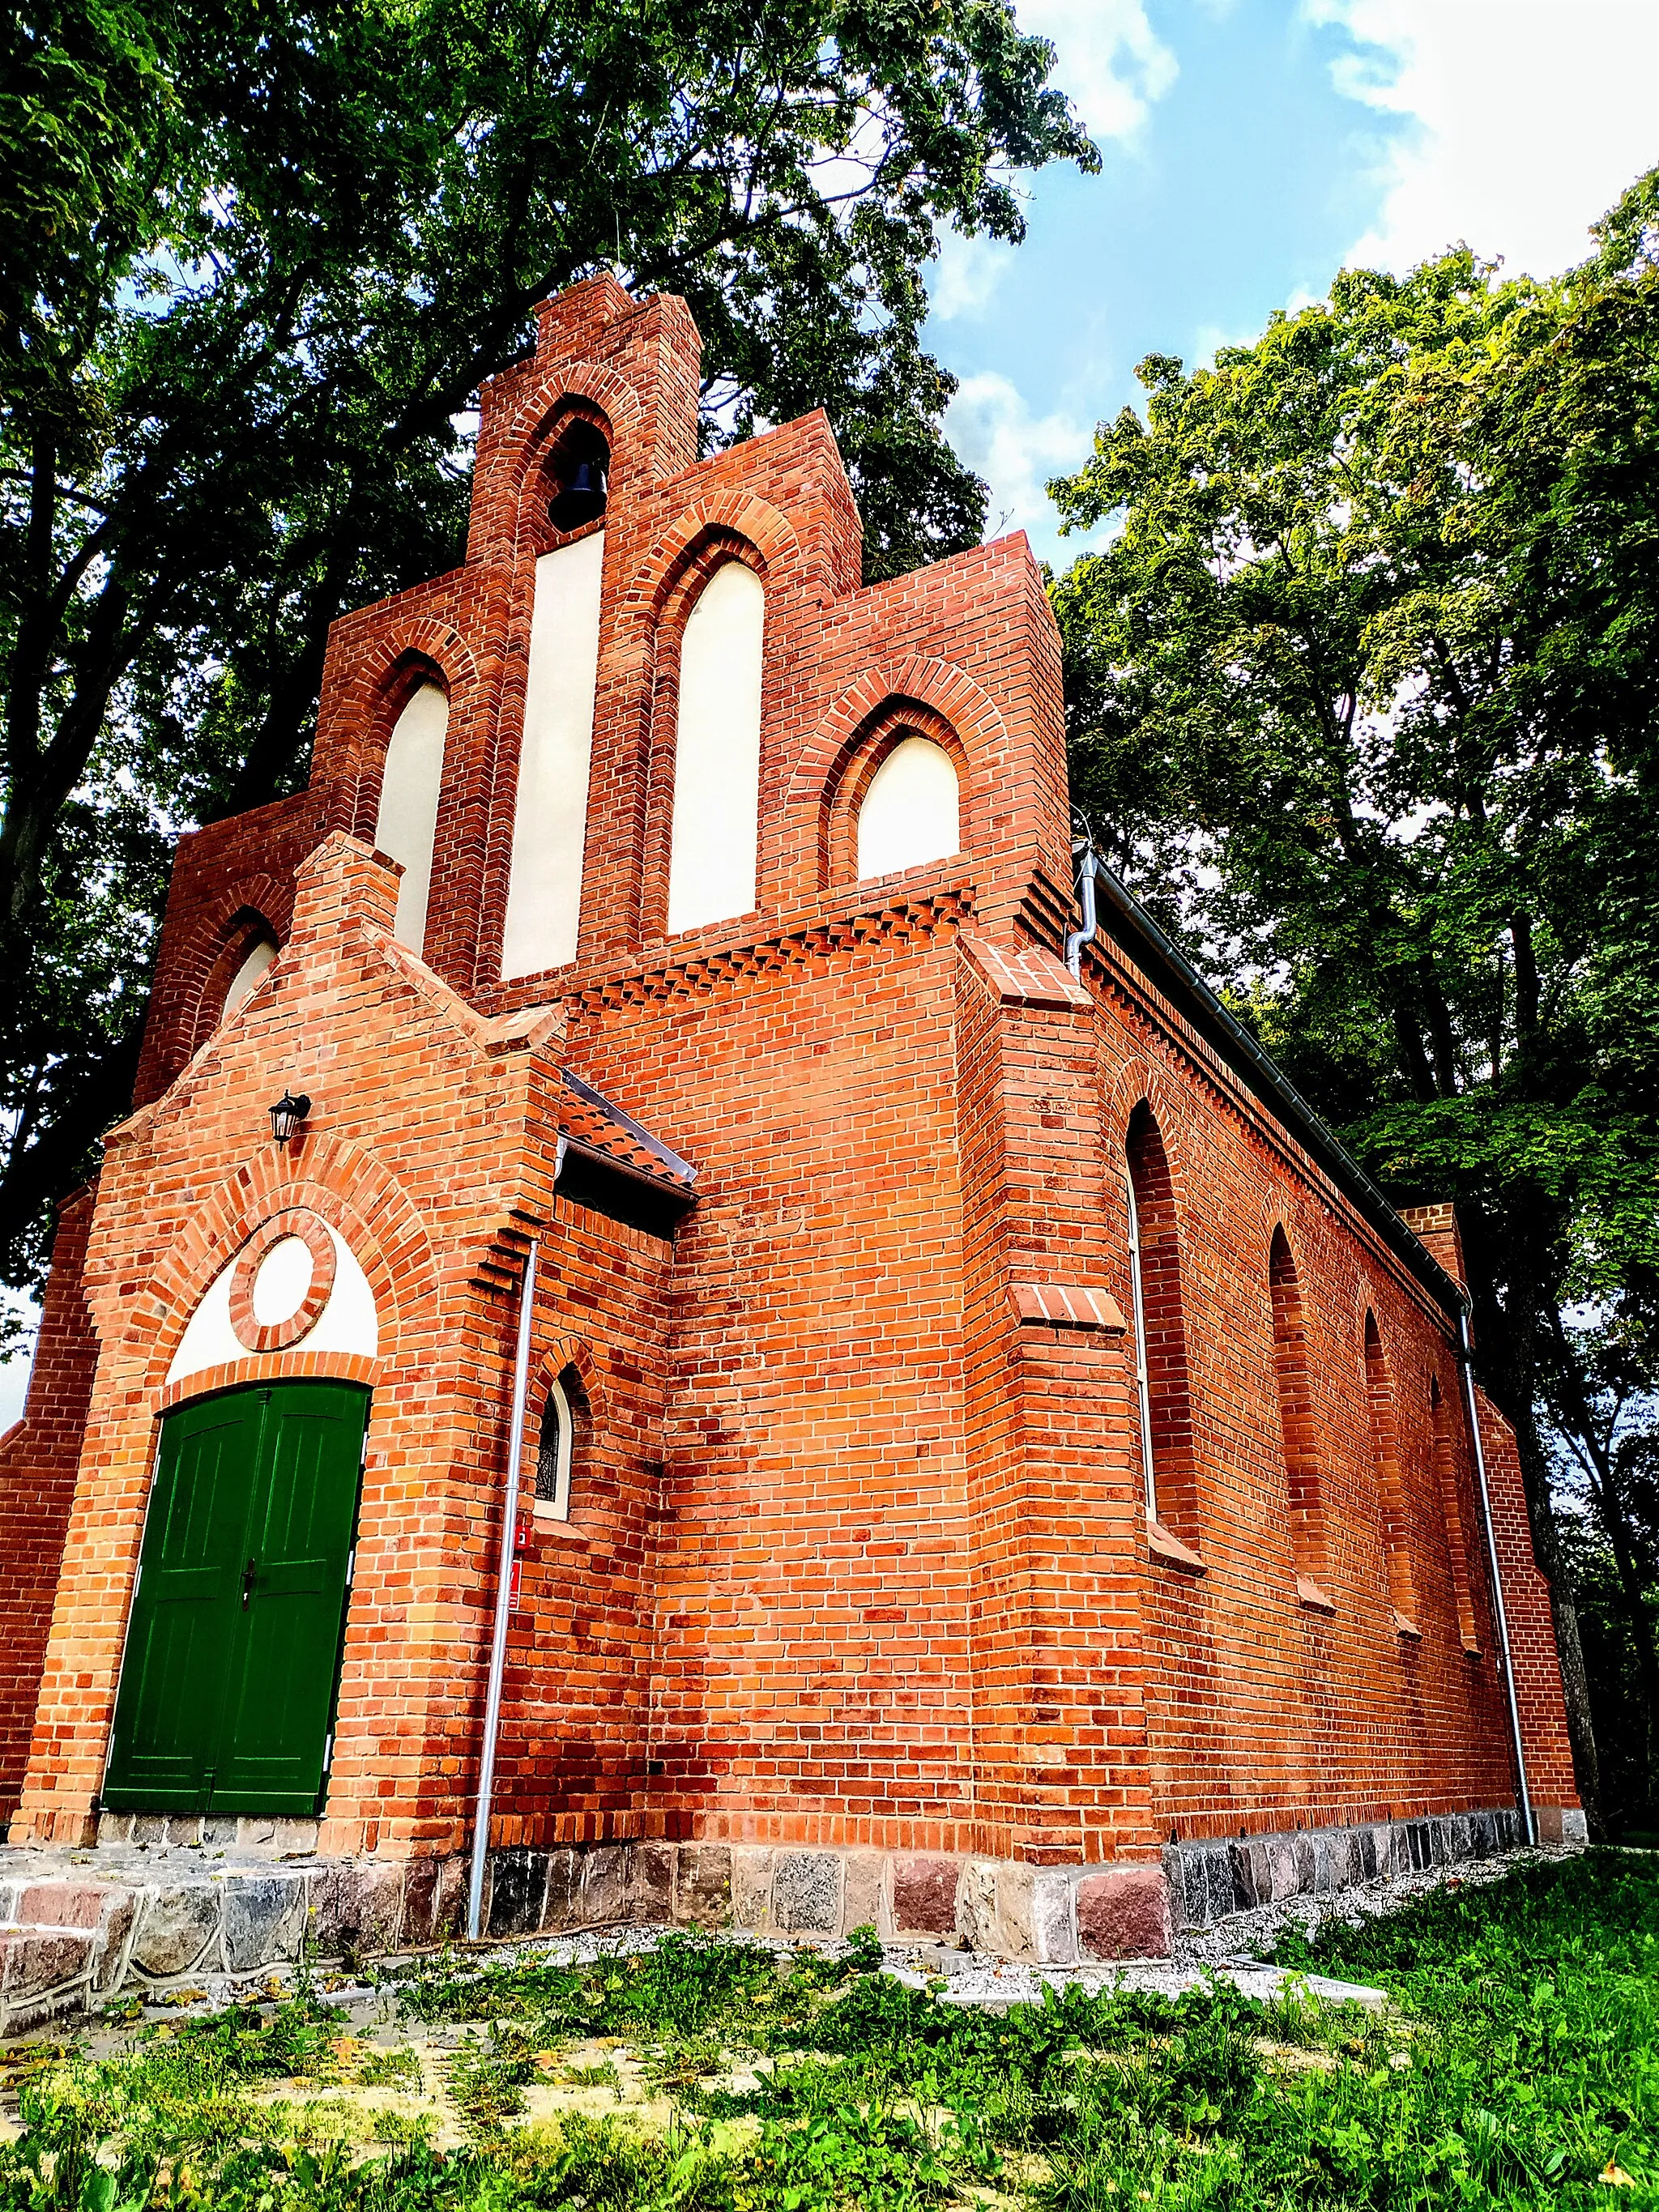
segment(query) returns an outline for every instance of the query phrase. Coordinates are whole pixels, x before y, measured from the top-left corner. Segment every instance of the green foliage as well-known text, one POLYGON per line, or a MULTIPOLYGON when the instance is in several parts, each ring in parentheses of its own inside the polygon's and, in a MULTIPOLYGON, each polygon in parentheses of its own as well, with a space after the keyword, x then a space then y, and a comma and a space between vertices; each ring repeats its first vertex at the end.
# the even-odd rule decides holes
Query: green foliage
POLYGON ((0 1256, 15 1282, 36 1261, 43 1204, 70 1184, 126 1093, 167 846, 175 827, 278 796, 302 776, 328 623, 338 612, 440 572, 461 555, 477 384, 527 345, 538 299, 614 262, 636 289, 684 292, 704 336, 704 440, 712 447, 817 405, 827 408, 862 504, 867 574, 886 575, 975 542, 986 495, 941 435, 952 384, 921 345, 925 267, 943 228, 1019 238, 1018 173, 1055 158, 1097 159, 1048 72, 1052 50, 1020 33, 1007 0, 775 0, 708 10, 635 0, 33 0, 0 33, 0 646, 6 716, 0 852, 0 951, 17 989, 0 1011, 0 1115, 19 1117, 0 1187, 0 1256))

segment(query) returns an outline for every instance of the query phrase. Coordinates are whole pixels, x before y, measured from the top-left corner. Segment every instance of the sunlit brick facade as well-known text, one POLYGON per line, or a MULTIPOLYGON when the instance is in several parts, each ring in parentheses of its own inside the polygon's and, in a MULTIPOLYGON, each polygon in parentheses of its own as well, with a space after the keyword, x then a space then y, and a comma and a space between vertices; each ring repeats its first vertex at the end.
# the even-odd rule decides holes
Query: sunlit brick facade
MULTIPOLYGON (((821 415, 697 459, 698 340, 684 306, 596 278, 543 307, 537 352, 486 386, 465 564, 334 627, 310 788, 181 843, 133 1115, 112 1132, 97 1190, 65 1210, 27 1419, 0 1444, 6 1685, 0 1732, 14 1841, 94 1838, 162 1419, 211 1392, 329 1376, 366 1389, 368 1427, 316 1848, 432 1863, 441 1929, 476 1789, 525 1254, 538 1261, 494 1839, 496 1928, 665 1915, 832 1932, 870 1920, 1052 1957, 1159 1947, 1224 1842, 1248 1891, 1352 1874, 1431 1815, 1447 1850, 1511 1833, 1517 1791, 1480 1497, 1455 1346, 1455 1224, 1427 1215, 1416 1240, 1250 1068, 1154 937, 1122 912, 1066 970, 1073 897, 1058 642, 1036 562, 1018 535, 886 585, 860 588, 859 518, 821 415), (337 1286, 266 1327, 238 1255, 298 1222, 337 1286), (751 884, 743 910, 668 933, 676 880, 751 884), (561 532, 549 511, 582 453, 609 468, 604 514, 561 532), (733 561, 764 589, 717 635, 694 637, 700 594, 733 561), (693 680, 708 692, 706 792, 676 773, 693 680), (1147 1379, 1143 1419, 1128 1221, 1133 1157, 1147 1379), (267 1109, 285 1088, 311 1101, 298 1137, 274 1144, 267 1109), (758 769, 740 743, 749 638, 758 698, 758 769), (410 882, 430 861, 420 942, 399 943, 410 882), (873 875, 859 860, 911 838, 932 855, 873 875), (386 824, 424 844, 388 861, 386 824), (392 747, 409 787, 382 791, 392 747)), ((1531 1796, 1547 1834, 1577 1825, 1559 1674, 1509 1431, 1481 1413, 1531 1796)))

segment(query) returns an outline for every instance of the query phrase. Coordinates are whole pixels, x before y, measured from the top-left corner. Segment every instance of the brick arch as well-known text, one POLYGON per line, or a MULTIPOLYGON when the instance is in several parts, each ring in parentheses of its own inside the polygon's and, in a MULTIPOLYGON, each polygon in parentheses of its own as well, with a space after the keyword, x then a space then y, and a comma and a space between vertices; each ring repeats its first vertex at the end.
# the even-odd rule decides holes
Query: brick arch
MULTIPOLYGON (((380 1331, 379 1366, 396 1364, 418 1310, 426 1307, 435 1327, 442 1293, 429 1242, 414 1206, 394 1177, 374 1155, 339 1137, 316 1133, 286 1147, 264 1147, 202 1200, 190 1221, 157 1260, 144 1291, 134 1303, 112 1349, 129 1375, 131 1393, 157 1409, 166 1391, 166 1374, 188 1323, 212 1281, 272 1214, 304 1207, 337 1229, 362 1266, 375 1297, 380 1331)), ((339 1372, 360 1381, 362 1360, 341 1354, 339 1372)))
POLYGON ((351 672, 354 687, 363 700, 349 755, 337 771, 348 789, 345 819, 337 824, 372 846, 386 753, 395 721, 417 690, 434 682, 444 691, 450 706, 450 736, 446 744, 445 787, 451 785, 456 764, 469 748, 453 742, 456 732, 476 709, 480 696, 477 664, 469 645, 451 625, 437 617, 412 616, 390 619, 356 654, 351 672))
POLYGON ((802 563, 802 548, 794 529, 780 509, 750 492, 712 490, 685 506, 659 533, 625 586, 620 603, 618 629, 622 635, 659 627, 678 586, 698 562, 704 544, 718 541, 726 548, 709 566, 708 574, 722 557, 744 557, 769 588, 802 563))
POLYGON ((585 1470, 576 1454, 586 1449, 588 1471, 592 1470, 593 1442, 601 1432, 610 1411, 607 1390, 601 1369, 588 1340, 567 1331, 550 1340, 538 1360, 527 1395, 527 1409, 535 1418, 535 1435, 526 1434, 526 1463, 521 1471, 521 1492, 533 1492, 542 1416, 551 1385, 574 1370, 582 1396, 582 1416, 587 1434, 574 1435, 571 1474, 571 1518, 575 1519, 578 1480, 585 1470))
POLYGON ((858 824, 864 801, 879 769, 896 748, 911 736, 923 737, 947 755, 957 777, 960 850, 971 844, 975 781, 969 754, 953 724, 929 705, 910 697, 890 696, 860 726, 841 751, 823 792, 818 811, 817 862, 820 888, 850 885, 858 881, 858 824))
POLYGON ((769 863, 787 765, 779 758, 778 738, 790 628, 773 615, 769 600, 799 566, 802 550, 792 526, 776 507, 750 493, 712 493, 684 509, 658 537, 620 599, 616 633, 628 664, 643 664, 648 678, 634 691, 635 757, 643 763, 642 833, 636 879, 635 933, 642 942, 659 939, 665 934, 678 719, 680 654, 687 623, 707 585, 719 569, 735 561, 750 569, 769 595, 769 614, 763 630, 760 782, 757 824, 757 896, 763 906, 769 901, 769 863))
POLYGON ((1200 1549, 1202 1534, 1193 1388, 1188 1359, 1182 1202, 1173 1180, 1163 1124, 1150 1100, 1144 1097, 1133 1108, 1122 1139, 1139 1223, 1148 1412, 1158 1520, 1186 1545, 1200 1549))
POLYGON ((1267 1245, 1266 1274, 1270 1304, 1273 1363, 1286 1481, 1291 1550, 1301 1601, 1322 1612, 1329 1604, 1323 1588, 1328 1571, 1322 1468, 1312 1396, 1304 1273, 1282 1218, 1275 1220, 1267 1245))
POLYGON ((1138 1106, 1146 1103, 1157 1123, 1177 1206, 1184 1210, 1189 1200, 1188 1173, 1184 1149, 1185 1118, 1192 1110, 1190 1103, 1160 1061, 1137 1054, 1119 1062, 1107 1073, 1103 1091, 1104 1136, 1108 1157, 1115 1164, 1121 1160, 1130 1121, 1138 1106))
POLYGON ((911 727, 945 747, 956 768, 964 853, 992 842, 988 802, 994 764, 1010 738, 996 705, 963 668, 921 652, 870 669, 838 697, 796 758, 785 806, 785 830, 806 874, 800 889, 816 894, 836 882, 848 836, 844 814, 881 761, 860 761, 866 748, 877 748, 909 717, 911 727))
POLYGON ((574 1332, 565 1331, 550 1340, 538 1361, 532 1389, 532 1402, 537 1402, 537 1394, 569 1369, 574 1369, 580 1378, 591 1419, 597 1426, 608 1410, 608 1390, 602 1369, 587 1339, 574 1332))
POLYGON ((642 447, 645 418, 635 392, 617 372, 586 360, 558 362, 522 395, 510 416, 489 425, 488 450, 479 453, 476 476, 483 497, 477 499, 466 560, 512 559, 525 535, 525 502, 550 444, 573 404, 592 409, 602 418, 609 449, 612 485, 625 498, 635 471, 650 465, 642 447))
POLYGON ((256 870, 235 878, 195 914, 185 933, 167 952, 167 980, 176 1012, 157 1058, 143 1070, 136 1089, 137 1103, 149 1103, 163 1093, 217 1030, 223 996, 252 939, 255 924, 263 925, 282 947, 291 928, 294 896, 293 880, 256 870))
POLYGON ((1361 1333, 1364 1387, 1376 1486, 1378 1534, 1382 1547, 1384 1567, 1397 1626, 1402 1634, 1416 1638, 1417 1607, 1412 1558, 1412 1528, 1402 1449, 1401 1416, 1395 1362, 1385 1343, 1373 1304, 1366 1304, 1361 1333))

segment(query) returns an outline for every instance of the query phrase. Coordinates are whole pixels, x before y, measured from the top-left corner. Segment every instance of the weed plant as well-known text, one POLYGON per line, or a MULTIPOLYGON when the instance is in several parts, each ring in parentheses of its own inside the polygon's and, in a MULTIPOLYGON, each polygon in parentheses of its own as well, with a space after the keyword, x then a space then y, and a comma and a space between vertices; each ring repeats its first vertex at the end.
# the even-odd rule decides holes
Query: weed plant
POLYGON ((1178 1999, 1070 1991, 1000 2014, 951 2006, 883 1975, 870 1938, 834 1957, 672 1936, 652 1950, 562 1967, 534 1953, 485 1963, 453 1956, 418 1966, 390 1987, 406 2033, 444 2038, 444 2076, 469 2141, 441 2151, 418 2124, 390 2115, 358 2143, 322 2139, 295 2106, 259 2101, 273 2082, 419 2081, 408 2051, 345 2050, 337 2016, 307 1990, 281 2007, 168 2024, 102 2063, 61 2051, 16 2071, 24 2135, 0 2154, 0 2212, 916 2212, 951 2203, 1040 2212, 1349 2212, 1467 2207, 1659 2209, 1659 1872, 1651 1860, 1607 1852, 1437 1892, 1393 1917, 1285 1941, 1284 1962, 1383 1986, 1394 2002, 1385 2013, 1312 2001, 1298 1986, 1267 2005, 1214 1980, 1178 1999), (623 2074, 592 2045, 627 2049, 673 2118, 524 2111, 535 2080, 623 2086, 623 2074))

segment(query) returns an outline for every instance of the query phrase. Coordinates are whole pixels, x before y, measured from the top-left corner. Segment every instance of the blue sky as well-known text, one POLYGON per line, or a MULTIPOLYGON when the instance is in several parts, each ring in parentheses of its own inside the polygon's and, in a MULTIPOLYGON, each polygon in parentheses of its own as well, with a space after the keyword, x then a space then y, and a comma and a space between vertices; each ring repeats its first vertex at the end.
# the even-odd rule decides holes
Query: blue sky
MULTIPOLYGON (((1659 161, 1659 0, 1016 0, 1022 21, 1054 42, 1058 79, 1075 98, 1104 156, 1098 177, 1055 167, 1031 183, 1027 241, 1016 250, 950 239, 935 271, 929 343, 963 383, 946 425, 958 449, 992 483, 991 530, 1026 529, 1038 554, 1063 565, 1079 547, 1058 537, 1042 483, 1085 458, 1094 422, 1137 397, 1133 364, 1152 350, 1204 360, 1218 342, 1254 336, 1273 308, 1320 296, 1343 263, 1403 268, 1457 238, 1538 273, 1565 266, 1586 250, 1585 229, 1640 170, 1659 161)), ((0 1363, 0 1428, 21 1413, 27 1368, 0 1363)))
POLYGON ((1016 249, 950 238, 933 275, 930 345, 963 383, 946 424, 957 449, 992 483, 991 526, 1026 528, 1038 553, 1062 563, 1079 548, 1056 535, 1042 483, 1085 458, 1094 423, 1138 398, 1133 364, 1153 350, 1203 361, 1218 342, 1255 335, 1273 309, 1322 295, 1337 268, 1355 262, 1401 269, 1460 237, 1512 268, 1546 273, 1583 257, 1587 228, 1640 170, 1659 161, 1659 0, 1018 0, 1022 21, 1056 46, 1055 77, 1076 99, 1104 158, 1097 177, 1055 167, 1030 181, 1026 242, 1016 249))

